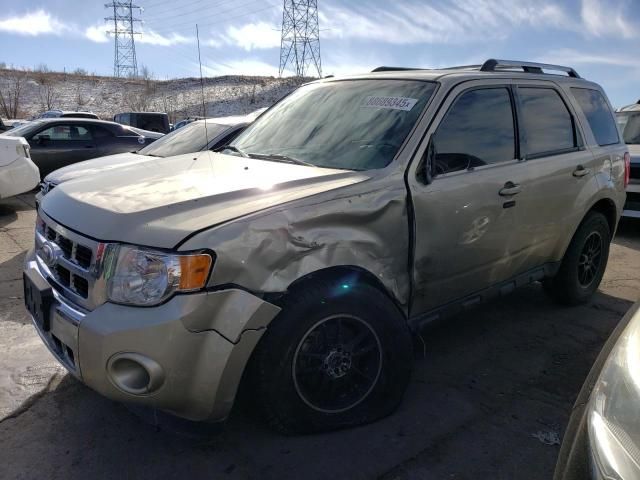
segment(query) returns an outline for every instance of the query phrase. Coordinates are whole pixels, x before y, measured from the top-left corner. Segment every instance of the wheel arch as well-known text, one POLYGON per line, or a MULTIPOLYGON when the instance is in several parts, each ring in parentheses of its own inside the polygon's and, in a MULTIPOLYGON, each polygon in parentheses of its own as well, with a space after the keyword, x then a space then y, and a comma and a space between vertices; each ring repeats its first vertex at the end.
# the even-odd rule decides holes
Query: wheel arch
POLYGON ((590 212, 598 212, 603 214, 607 220, 611 235, 611 239, 614 235, 617 227, 618 219, 618 214, 615 202, 609 198, 601 198, 593 204, 589 210, 585 214, 581 222, 581 224, 590 212))
POLYGON ((341 265, 328 267, 306 274, 292 282, 288 287, 284 297, 293 293, 298 290, 316 282, 335 282, 338 286, 347 290, 359 284, 364 284, 373 287, 390 300, 396 307, 404 318, 407 320, 407 313, 401 302, 395 296, 376 275, 364 268, 352 265, 341 265))

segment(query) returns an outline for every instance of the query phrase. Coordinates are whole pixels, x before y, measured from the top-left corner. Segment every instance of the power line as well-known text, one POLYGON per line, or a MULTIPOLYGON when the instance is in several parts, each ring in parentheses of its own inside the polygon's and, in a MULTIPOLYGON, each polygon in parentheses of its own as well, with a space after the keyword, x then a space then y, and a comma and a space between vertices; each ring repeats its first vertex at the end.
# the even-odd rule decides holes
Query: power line
MULTIPOLYGON (((221 20, 216 22, 202 23, 199 20, 215 17, 219 17, 227 13, 253 4, 260 3, 265 4, 264 0, 254 0, 244 4, 225 10, 217 12, 213 14, 199 17, 198 25, 203 26, 220 25, 218 24, 228 23, 228 21, 246 16, 253 15, 268 10, 278 7, 275 5, 270 5, 264 8, 229 17, 225 17, 221 20)), ((195 22, 193 21, 186 21, 180 23, 168 25, 164 25, 159 30, 154 30, 157 34, 162 32, 169 33, 192 28, 195 22)))
POLYGON ((105 21, 113 21, 114 29, 108 33, 114 34, 114 77, 136 77, 138 73, 134 36, 141 33, 135 30, 135 24, 142 21, 138 18, 134 18, 133 11, 135 9, 142 10, 139 6, 135 5, 130 1, 113 1, 104 7, 113 12, 113 16, 105 17, 105 21))
POLYGON ((301 77, 306 77, 312 65, 317 72, 318 76, 322 76, 317 0, 284 0, 283 7, 283 15, 281 35, 281 46, 279 72, 280 77, 289 64, 295 68, 296 76, 301 77))

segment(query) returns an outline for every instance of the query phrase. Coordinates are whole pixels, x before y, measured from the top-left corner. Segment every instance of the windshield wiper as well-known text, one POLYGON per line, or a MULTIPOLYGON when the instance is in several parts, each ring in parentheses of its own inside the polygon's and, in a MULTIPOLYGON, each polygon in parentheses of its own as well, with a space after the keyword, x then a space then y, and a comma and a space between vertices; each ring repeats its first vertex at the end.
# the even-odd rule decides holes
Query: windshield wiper
POLYGON ((267 154, 251 153, 251 157, 267 160, 277 161, 286 163, 290 163, 304 166, 317 167, 314 164, 300 160, 296 158, 285 155, 279 154, 267 154))
POLYGON ((220 151, 229 150, 238 153, 243 157, 248 158, 250 158, 250 155, 245 152, 237 147, 236 147, 232 145, 227 145, 220 149, 220 151))

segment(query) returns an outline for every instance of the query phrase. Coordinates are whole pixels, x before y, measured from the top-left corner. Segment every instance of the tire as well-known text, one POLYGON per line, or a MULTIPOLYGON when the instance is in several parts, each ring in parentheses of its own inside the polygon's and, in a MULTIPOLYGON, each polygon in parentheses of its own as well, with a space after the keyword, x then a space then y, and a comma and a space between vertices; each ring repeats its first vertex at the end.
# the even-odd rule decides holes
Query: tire
POLYGON ((411 336, 405 319, 393 302, 377 289, 367 285, 348 286, 326 282, 318 282, 294 290, 288 296, 279 315, 272 321, 253 354, 248 373, 249 386, 256 405, 270 426, 281 433, 308 433, 340 429, 371 422, 392 413, 400 403, 410 378, 413 360, 411 336))
POLYGON ((554 277, 545 281, 544 286, 545 291, 557 302, 566 305, 577 305, 587 302, 595 292, 600 284, 607 265, 611 238, 611 233, 606 217, 598 212, 590 212, 585 218, 576 232, 564 256, 559 270, 554 277), (596 261, 591 254, 591 262, 585 262, 588 258, 588 252, 593 251, 594 245, 600 250, 596 261), (585 269, 585 263, 591 263, 589 269, 585 269))

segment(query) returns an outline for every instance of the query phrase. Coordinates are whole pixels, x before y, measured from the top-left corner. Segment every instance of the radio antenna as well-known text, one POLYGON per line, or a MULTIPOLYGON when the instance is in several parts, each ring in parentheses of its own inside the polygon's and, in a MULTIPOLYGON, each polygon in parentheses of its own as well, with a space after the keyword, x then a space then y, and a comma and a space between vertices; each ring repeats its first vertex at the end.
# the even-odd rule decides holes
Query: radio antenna
POLYGON ((200 75, 201 90, 202 102, 203 114, 205 130, 205 135, 206 145, 207 147, 209 143, 208 139, 207 122, 206 108, 205 101, 204 88, 204 84, 202 70, 201 54, 200 50, 199 33, 198 25, 196 23, 196 33, 197 41, 198 55, 200 75))

